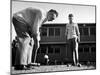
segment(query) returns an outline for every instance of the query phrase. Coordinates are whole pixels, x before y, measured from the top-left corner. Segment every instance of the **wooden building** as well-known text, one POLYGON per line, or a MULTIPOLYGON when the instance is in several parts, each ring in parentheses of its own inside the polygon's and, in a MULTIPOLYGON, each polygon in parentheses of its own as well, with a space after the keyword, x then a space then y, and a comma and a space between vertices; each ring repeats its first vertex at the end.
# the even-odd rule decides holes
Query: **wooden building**
MULTIPOLYGON (((39 48, 37 56, 36 61, 40 63, 44 63, 44 55, 47 54, 48 54, 50 61, 49 63, 52 64, 56 64, 54 63, 60 64, 70 62, 72 61, 71 57, 70 50, 68 47, 68 43, 65 35, 66 24, 44 24, 41 28, 41 34, 40 49, 39 48)), ((80 62, 84 62, 88 61, 95 62, 96 60, 96 24, 94 23, 78 23, 79 28, 80 32, 81 40, 79 44, 79 60, 80 62)))

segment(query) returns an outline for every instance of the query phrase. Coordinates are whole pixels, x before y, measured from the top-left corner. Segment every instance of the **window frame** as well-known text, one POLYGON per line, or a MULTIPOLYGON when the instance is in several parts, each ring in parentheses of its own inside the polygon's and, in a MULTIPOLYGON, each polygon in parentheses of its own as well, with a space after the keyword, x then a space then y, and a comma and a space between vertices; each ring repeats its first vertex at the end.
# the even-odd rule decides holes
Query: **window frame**
POLYGON ((46 53, 50 54, 54 54, 54 48, 52 46, 48 46, 48 52, 46 53), (49 52, 49 48, 52 48, 53 50, 53 52, 51 53, 49 52))
POLYGON ((59 54, 60 56, 61 52, 61 48, 60 47, 55 47, 54 50, 54 54, 59 54), (59 48, 60 53, 59 51, 59 53, 55 53, 55 49, 58 48, 59 48))
POLYGON ((92 46, 91 49, 91 53, 97 53, 96 52, 96 47, 94 46, 92 46), (92 48, 95 48, 95 52, 93 50, 92 52, 92 48))
POLYGON ((96 27, 90 27, 90 36, 96 36, 96 27), (95 30, 95 34, 91 34, 91 28, 94 28, 95 30))
POLYGON ((41 36, 43 37, 47 37, 48 35, 48 28, 47 27, 41 27, 42 30, 41 31, 41 36), (42 35, 42 32, 43 28, 47 29, 46 30, 47 35, 45 36, 42 35))
POLYGON ((60 27, 48 27, 48 37, 61 37, 61 28, 60 27), (50 36, 49 33, 49 28, 53 28, 54 30, 53 34, 54 32, 54 36, 50 36), (59 36, 55 35, 55 32, 57 28, 58 28, 60 33, 59 32, 59 36))
POLYGON ((54 27, 48 27, 48 37, 53 37, 55 36, 55 31, 54 27), (50 28, 52 28, 54 30, 53 35, 54 36, 51 36, 49 32, 50 32, 50 28))
POLYGON ((86 47, 82 47, 84 48, 84 53, 91 53, 90 50, 90 47, 88 46, 86 47), (85 48, 88 48, 89 49, 88 52, 86 50, 85 52, 85 48))
POLYGON ((83 30, 83 36, 89 36, 90 35, 89 32, 89 27, 84 27, 82 28, 83 30), (86 32, 89 34, 85 35, 84 31, 86 30, 83 29, 87 28, 88 31, 86 32))
POLYGON ((46 54, 47 52, 47 47, 41 47, 40 50, 40 54, 46 54), (41 48, 45 48, 45 53, 42 53, 42 52, 41 48))

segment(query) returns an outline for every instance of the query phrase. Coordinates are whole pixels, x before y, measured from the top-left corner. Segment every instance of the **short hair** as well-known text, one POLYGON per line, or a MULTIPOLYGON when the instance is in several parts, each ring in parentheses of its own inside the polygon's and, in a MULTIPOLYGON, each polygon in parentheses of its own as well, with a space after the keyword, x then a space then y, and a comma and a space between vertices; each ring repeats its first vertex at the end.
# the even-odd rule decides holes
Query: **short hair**
POLYGON ((56 17, 58 17, 58 12, 56 10, 52 9, 51 9, 47 12, 52 12, 56 14, 56 17))
POLYGON ((73 17, 73 14, 69 14, 68 18, 69 17, 73 17))

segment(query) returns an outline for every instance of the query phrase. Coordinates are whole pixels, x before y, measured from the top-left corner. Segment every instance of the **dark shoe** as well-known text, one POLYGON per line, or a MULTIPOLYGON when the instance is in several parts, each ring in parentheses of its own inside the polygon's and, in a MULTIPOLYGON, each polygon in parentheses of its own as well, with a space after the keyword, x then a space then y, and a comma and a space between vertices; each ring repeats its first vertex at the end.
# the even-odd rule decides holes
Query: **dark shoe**
POLYGON ((74 63, 72 63, 72 66, 78 66, 74 63))
POLYGON ((35 67, 33 66, 29 64, 29 65, 26 66, 28 70, 29 69, 33 69, 35 67))
POLYGON ((32 63, 30 64, 27 65, 36 66, 40 66, 40 63, 32 63))
POLYGON ((79 63, 76 65, 79 67, 83 66, 79 63))
POLYGON ((67 67, 71 67, 72 65, 71 64, 67 64, 67 67))
POLYGON ((24 65, 19 65, 15 67, 15 70, 27 70, 27 67, 24 65))
POLYGON ((24 65, 22 65, 20 69, 23 70, 27 70, 27 67, 24 65))
POLYGON ((14 67, 15 70, 20 70, 21 68, 21 66, 19 65, 17 65, 15 66, 14 67))
POLYGON ((18 67, 13 68, 16 70, 20 70, 20 68, 18 67))

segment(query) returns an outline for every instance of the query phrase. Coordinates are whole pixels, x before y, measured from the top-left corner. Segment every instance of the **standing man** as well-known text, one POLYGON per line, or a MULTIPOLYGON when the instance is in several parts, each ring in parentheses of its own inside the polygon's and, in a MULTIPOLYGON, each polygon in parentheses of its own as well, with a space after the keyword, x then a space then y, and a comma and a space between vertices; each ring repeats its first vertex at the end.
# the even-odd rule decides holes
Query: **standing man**
POLYGON ((56 12, 57 11, 52 9, 47 12, 42 12, 42 10, 33 8, 29 7, 31 8, 27 8, 18 12, 13 15, 13 19, 11 20, 13 20, 13 24, 18 38, 19 44, 19 48, 18 52, 19 50, 19 56, 17 53, 17 59, 15 60, 19 59, 19 62, 15 64, 19 66, 17 69, 26 69, 30 67, 31 65, 32 54, 32 50, 34 50, 35 54, 34 59, 34 64, 36 61, 37 51, 40 45, 39 46, 40 37, 40 33, 39 29, 41 26, 43 24, 47 21, 53 21, 58 15, 58 13, 56 12), (36 49, 33 49, 33 45, 35 48, 36 49))
POLYGON ((81 64, 79 64, 78 49, 78 44, 80 41, 80 34, 79 29, 77 24, 73 22, 73 16, 74 18, 73 14, 69 14, 68 18, 69 20, 69 24, 66 25, 66 30, 65 34, 67 37, 67 39, 69 43, 69 48, 73 62, 73 65, 78 66, 79 66, 80 68, 81 64))

